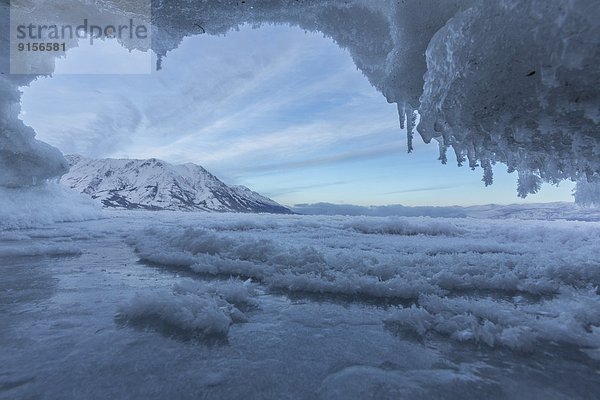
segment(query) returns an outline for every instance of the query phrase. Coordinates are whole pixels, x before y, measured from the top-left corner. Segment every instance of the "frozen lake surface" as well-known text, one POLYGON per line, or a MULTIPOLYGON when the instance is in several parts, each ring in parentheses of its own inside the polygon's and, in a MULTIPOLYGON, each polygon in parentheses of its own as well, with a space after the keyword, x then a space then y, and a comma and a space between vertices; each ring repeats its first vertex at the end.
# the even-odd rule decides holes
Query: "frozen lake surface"
POLYGON ((391 399, 480 398, 503 399, 591 399, 600 397, 600 222, 404 218, 287 216, 158 212, 106 212, 101 220, 55 224, 37 228, 0 231, 0 399, 263 399, 391 399))

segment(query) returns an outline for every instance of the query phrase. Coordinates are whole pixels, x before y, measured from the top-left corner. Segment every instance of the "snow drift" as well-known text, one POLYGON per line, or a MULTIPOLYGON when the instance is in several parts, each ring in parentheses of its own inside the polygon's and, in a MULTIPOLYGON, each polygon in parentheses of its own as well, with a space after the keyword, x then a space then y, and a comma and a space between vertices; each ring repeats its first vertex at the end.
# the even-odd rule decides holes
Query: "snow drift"
MULTIPOLYGON (((452 148, 459 164, 467 162, 471 168, 482 167, 485 185, 493 182, 491 165, 500 161, 519 173, 518 193, 522 196, 537 191, 542 181, 555 183, 563 179, 594 181, 600 180, 600 143, 598 131, 600 104, 597 87, 600 83, 600 3, 583 0, 530 1, 522 0, 388 1, 355 0, 351 1, 214 1, 210 2, 159 0, 153 2, 153 49, 160 58, 176 47, 185 36, 199 34, 223 34, 241 24, 281 23, 321 32, 349 51, 356 65, 388 101, 398 104, 401 126, 407 125, 410 149, 413 134, 418 132, 426 143, 436 139, 440 146, 440 160, 447 162, 446 150, 452 148), (422 116, 416 128, 417 112, 422 116)), ((0 126, 0 185, 29 185, 66 172, 66 164, 59 152, 35 140, 33 132, 18 120, 19 86, 28 84, 34 77, 10 76, 6 74, 7 60, 3 59, 0 80, 2 99, 0 126)), ((118 15, 125 13, 116 2, 100 1, 85 5, 86 10, 118 15)), ((34 10, 54 10, 63 2, 49 1, 35 3, 34 10)), ((0 40, 6 49, 8 34, 7 27, 3 26, 0 40)), ((4 2, 0 9, 7 15, 8 7, 4 2)))

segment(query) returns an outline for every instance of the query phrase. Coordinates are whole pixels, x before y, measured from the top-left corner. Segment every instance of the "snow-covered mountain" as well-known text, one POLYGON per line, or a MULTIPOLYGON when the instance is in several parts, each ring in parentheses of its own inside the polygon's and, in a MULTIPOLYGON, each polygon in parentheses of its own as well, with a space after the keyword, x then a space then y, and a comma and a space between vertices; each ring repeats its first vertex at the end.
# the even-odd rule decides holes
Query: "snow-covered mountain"
POLYGON ((230 212, 239 212, 256 213, 260 212, 275 213, 293 213, 289 209, 243 186, 228 186, 201 166, 194 164, 173 165, 155 158, 144 160, 118 159, 89 159, 76 155, 65 156, 70 163, 70 171, 61 178, 61 183, 71 188, 100 201, 104 207, 128 209, 230 212))

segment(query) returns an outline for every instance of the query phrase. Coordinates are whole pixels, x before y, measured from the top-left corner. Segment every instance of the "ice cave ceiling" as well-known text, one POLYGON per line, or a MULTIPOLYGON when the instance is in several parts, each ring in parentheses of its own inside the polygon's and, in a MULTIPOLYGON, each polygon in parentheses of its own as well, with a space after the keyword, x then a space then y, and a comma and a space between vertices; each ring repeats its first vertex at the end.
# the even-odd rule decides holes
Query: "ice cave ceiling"
MULTIPOLYGON (((403 0, 350 0, 346 1, 300 0, 153 0, 152 5, 152 50, 160 57, 166 57, 187 35, 224 34, 242 24, 286 23, 310 31, 321 32, 349 51, 355 64, 388 101, 398 105, 400 125, 406 125, 411 141, 413 134, 427 142, 434 140, 440 145, 440 161, 446 162, 448 149, 454 152, 458 163, 482 169, 485 184, 492 184, 491 165, 498 162, 519 173, 518 193, 522 196, 535 192, 543 181, 554 183, 568 179, 596 185, 600 180, 600 2, 593 0, 403 0), (415 127, 417 111, 420 116, 420 123, 415 127)), ((20 88, 35 79, 35 75, 10 75, 9 70, 9 26, 3 23, 0 29, 2 52, 0 84, 0 185, 24 186, 60 175, 66 171, 67 164, 58 150, 35 139, 35 132, 19 120, 20 88)), ((71 18, 80 18, 82 12, 107 18, 136 12, 127 1, 80 1, 71 18)), ((61 21, 71 17, 64 1, 38 0, 27 5, 61 21)), ((3 16, 8 21, 9 3, 5 0, 0 5, 3 16)), ((123 45, 130 48, 140 47, 135 43, 123 41, 123 45)))

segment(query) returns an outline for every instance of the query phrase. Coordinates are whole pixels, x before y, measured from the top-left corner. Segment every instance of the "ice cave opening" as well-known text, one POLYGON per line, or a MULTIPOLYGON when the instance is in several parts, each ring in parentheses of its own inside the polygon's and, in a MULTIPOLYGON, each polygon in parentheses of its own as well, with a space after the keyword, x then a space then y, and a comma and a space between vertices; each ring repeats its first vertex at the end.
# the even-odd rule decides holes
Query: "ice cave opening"
MULTIPOLYGON (((600 4, 583 0, 547 2, 516 0, 493 2, 472 0, 440 2, 346 1, 245 1, 189 2, 152 1, 152 39, 150 48, 140 48, 139 43, 122 41, 123 47, 154 52, 161 59, 178 46, 184 37, 195 34, 223 34, 241 24, 281 23, 323 33, 349 52, 355 64, 388 102, 397 104, 401 124, 406 122, 410 145, 413 136, 418 135, 427 143, 434 141, 439 145, 441 162, 447 162, 447 151, 451 149, 459 163, 482 169, 485 185, 493 183, 492 164, 502 163, 519 174, 517 193, 523 197, 538 190, 542 182, 556 183, 566 179, 578 181, 581 188, 576 197, 581 203, 594 202, 600 173, 600 142, 597 137, 600 114, 599 92, 600 28, 596 17, 600 12, 600 4), (417 112, 421 118, 416 127, 417 112)), ((4 186, 28 186, 59 176, 67 170, 67 164, 57 149, 35 139, 35 132, 19 119, 20 88, 35 79, 35 75, 9 74, 11 60, 4 56, 1 76, 2 126, 0 132, 0 183, 4 186)), ((85 5, 87 14, 105 18, 135 14, 134 3, 99 2, 85 5)), ((48 1, 28 5, 30 13, 42 12, 64 22, 73 17, 63 1, 48 1), (53 6, 57 13, 47 13, 53 6)), ((10 27, 3 25, 1 33, 2 46, 9 46, 10 27)), ((9 4, 0 5, 5 16, 9 14, 9 4)))

